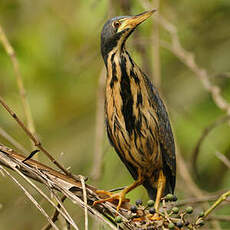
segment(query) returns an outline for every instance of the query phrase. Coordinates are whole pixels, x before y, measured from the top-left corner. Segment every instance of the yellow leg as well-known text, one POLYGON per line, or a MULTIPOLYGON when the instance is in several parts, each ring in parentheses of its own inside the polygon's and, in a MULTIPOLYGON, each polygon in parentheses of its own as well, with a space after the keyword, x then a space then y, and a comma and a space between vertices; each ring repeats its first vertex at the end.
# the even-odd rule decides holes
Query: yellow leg
POLYGON ((147 215, 147 218, 151 220, 152 221, 157 221, 161 219, 161 216, 159 216, 158 212, 160 201, 164 192, 166 182, 166 178, 165 175, 164 175, 162 170, 160 170, 157 182, 157 191, 156 198, 155 202, 154 207, 156 211, 156 213, 152 215, 152 214, 147 215))
POLYGON ((123 202, 128 200, 125 197, 126 194, 143 183, 143 178, 139 172, 138 174, 138 178, 134 183, 129 186, 125 188, 120 192, 113 194, 113 193, 102 190, 100 190, 96 191, 96 193, 100 194, 105 194, 109 196, 108 198, 102 199, 99 200, 94 202, 93 205, 95 205, 99 203, 103 203, 107 201, 113 202, 114 200, 118 200, 117 210, 118 212, 123 202))
POLYGON ((159 208, 160 201, 164 192, 166 181, 166 179, 165 174, 164 176, 162 169, 159 174, 158 180, 157 183, 157 193, 154 207, 157 212, 159 208))

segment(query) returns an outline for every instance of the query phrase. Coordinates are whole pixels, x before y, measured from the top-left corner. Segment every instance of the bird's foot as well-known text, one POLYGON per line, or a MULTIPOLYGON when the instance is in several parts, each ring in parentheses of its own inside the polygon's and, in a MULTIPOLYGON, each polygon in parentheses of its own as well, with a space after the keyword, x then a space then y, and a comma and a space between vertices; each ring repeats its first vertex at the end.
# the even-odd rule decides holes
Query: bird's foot
POLYGON ((162 216, 161 216, 157 213, 153 214, 149 214, 145 217, 151 221, 157 221, 162 220, 162 216))
POLYGON ((138 217, 133 218, 133 221, 136 222, 146 221, 146 220, 151 222, 154 221, 158 221, 162 220, 162 217, 157 213, 153 214, 149 214, 138 217))
POLYGON ((146 219, 146 217, 144 216, 140 217, 137 217, 133 218, 134 223, 135 222, 139 222, 147 220, 146 219))
POLYGON ((93 205, 99 204, 102 203, 107 202, 107 201, 112 203, 117 204, 117 210, 118 212, 123 203, 131 201, 130 200, 125 198, 126 191, 124 190, 120 191, 122 192, 116 193, 112 193, 107 191, 101 190, 97 190, 96 192, 100 197, 104 197, 106 196, 108 197, 95 201, 94 201, 93 205))

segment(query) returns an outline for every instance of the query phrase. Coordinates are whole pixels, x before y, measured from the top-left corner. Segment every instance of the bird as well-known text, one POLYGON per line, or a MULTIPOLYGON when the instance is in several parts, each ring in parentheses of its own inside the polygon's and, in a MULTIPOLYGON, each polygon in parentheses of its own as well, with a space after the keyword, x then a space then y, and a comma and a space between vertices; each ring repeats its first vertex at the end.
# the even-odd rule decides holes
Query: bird
POLYGON ((119 192, 114 193, 102 190, 97 190, 97 194, 105 194, 107 198, 95 200, 94 205, 108 201, 117 203, 117 212, 121 207, 126 200, 126 194, 142 184, 147 191, 150 199, 155 200, 154 207, 158 211, 161 198, 168 193, 174 193, 176 178, 176 160, 174 138, 167 111, 158 91, 147 76, 134 61, 126 49, 125 45, 128 38, 138 26, 153 14, 157 10, 150 10, 134 16, 120 16, 112 18, 105 23, 101 33, 101 52, 107 72, 105 90, 105 117, 108 137, 111 144, 130 173, 135 181, 131 185, 127 186, 119 192))

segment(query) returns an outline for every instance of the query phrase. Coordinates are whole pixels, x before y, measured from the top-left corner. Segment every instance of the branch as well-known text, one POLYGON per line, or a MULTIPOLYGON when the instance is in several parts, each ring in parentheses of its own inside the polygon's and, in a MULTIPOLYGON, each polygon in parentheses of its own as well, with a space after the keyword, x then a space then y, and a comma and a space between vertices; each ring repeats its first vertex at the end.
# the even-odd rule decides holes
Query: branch
POLYGON ((2 97, 0 95, 0 103, 13 118, 24 131, 27 135, 32 141, 36 147, 38 147, 51 161, 53 163, 67 175, 68 175, 74 178, 72 174, 67 170, 59 163, 55 160, 49 152, 43 147, 41 143, 38 139, 24 124, 13 111, 4 101, 2 97))
MULTIPOLYGON (((11 164, 10 167, 12 169, 15 171, 33 188, 54 207, 58 210, 63 217, 70 223, 71 223, 74 228, 74 229, 78 230, 78 228, 71 217, 69 215, 62 204, 59 200, 55 194, 52 189, 52 186, 48 187, 52 195, 58 202, 61 207, 62 207, 63 211, 58 207, 56 207, 56 206, 52 200, 39 188, 17 168, 15 164, 11 164)), ((40 177, 41 181, 43 181, 43 179, 44 178, 40 177)))
POLYGON ((40 211, 47 219, 51 225, 52 225, 55 230, 59 230, 59 229, 50 218, 43 208, 40 205, 26 189, 18 182, 16 178, 15 178, 5 169, 1 166, 0 165, 0 170, 1 170, 13 180, 22 190, 25 194, 32 202, 40 211))
POLYGON ((87 194, 85 185, 85 181, 83 176, 80 176, 80 179, 83 192, 84 207, 85 215, 85 230, 88 230, 88 216, 87 201, 87 194))
POLYGON ((3 29, 0 24, 0 40, 6 52, 10 58, 13 65, 14 70, 16 78, 18 88, 22 103, 24 112, 25 113, 25 117, 27 121, 27 126, 31 133, 33 134, 35 133, 35 129, 34 122, 32 117, 32 113, 30 108, 29 103, 26 97, 26 91, 23 84, 21 73, 19 69, 19 67, 18 60, 17 60, 15 52, 8 39, 3 29))
MULTIPOLYGON (((161 14, 155 19, 165 30, 169 32, 171 39, 171 43, 164 41, 161 42, 161 46, 168 49, 184 63, 190 70, 194 72, 201 81, 204 87, 207 91, 211 93, 213 100, 218 107, 223 110, 230 116, 230 104, 222 97, 220 92, 220 88, 210 82, 207 72, 205 69, 199 67, 195 61, 193 54, 185 50, 182 46, 179 39, 176 26, 175 26, 164 18, 161 14)), ((182 171, 182 175, 185 180, 192 183, 190 187, 196 196, 198 197, 203 194, 200 189, 196 185, 193 181, 191 176, 187 168, 181 155, 177 153, 177 159, 180 158, 178 161, 180 170, 182 171)), ((147 10, 151 9, 153 7, 148 0, 139 0, 140 4, 147 10)), ((218 222, 214 222, 215 228, 220 229, 218 222)))
POLYGON ((230 216, 228 215, 224 216, 226 215, 221 215, 215 216, 217 215, 213 215, 208 217, 207 216, 207 220, 214 220, 223 221, 230 222, 230 216))
POLYGON ((194 204, 207 202, 214 201, 221 195, 217 194, 212 194, 214 195, 209 195, 200 197, 190 198, 184 200, 178 201, 176 202, 176 206, 184 206, 190 204, 194 204))
POLYGON ((98 180, 100 178, 101 174, 102 163, 103 153, 103 147, 104 127, 104 96, 105 78, 106 72, 104 66, 99 77, 97 93, 97 100, 96 119, 95 135, 94 148, 94 154, 93 167, 91 172, 91 176, 94 180, 98 180))
POLYGON ((223 154, 219 152, 216 152, 215 154, 217 158, 223 162, 225 166, 229 168, 230 170, 230 160, 223 154))
MULTIPOLYGON (((83 177, 79 176, 82 180, 76 180, 49 167, 36 161, 31 159, 24 163, 21 161, 26 157, 5 146, 0 144, 0 164, 1 164, 13 170, 34 188, 50 203, 55 206, 56 210, 51 219, 27 190, 12 177, 7 170, 0 166, 1 170, 13 179, 29 198, 49 221, 49 225, 42 229, 50 229, 50 224, 57 230, 58 229, 54 223, 57 219, 59 213, 64 217, 66 221, 72 225, 77 230, 78 228, 62 203, 65 198, 61 200, 57 197, 56 193, 52 192, 54 188, 67 198, 79 206, 83 209, 87 208, 87 212, 91 215, 95 217, 103 223, 108 225, 112 230, 118 230, 114 221, 116 216, 119 215, 123 220, 122 224, 119 224, 119 229, 126 230, 137 229, 141 224, 131 220, 130 217, 130 204, 125 204, 123 208, 122 207, 118 213, 116 210, 116 206, 113 204, 108 202, 92 206, 93 202, 99 198, 96 193, 96 188, 85 183, 83 177), (26 177, 29 177, 45 185, 51 192, 51 196, 55 198, 58 202, 57 207, 42 191, 26 177)), ((204 217, 205 218, 219 205, 224 201, 226 201, 228 196, 230 196, 230 190, 221 195, 219 199, 205 212, 204 217)), ((164 213, 159 213, 163 219, 163 223, 167 225, 173 220, 178 220, 174 217, 169 217, 167 213, 164 217, 164 213)), ((85 219, 86 230, 88 227, 88 219, 85 219)), ((138 210, 142 212, 147 208, 143 207, 143 211, 138 210)), ((157 223, 155 219, 153 223, 157 223)), ((87 218, 87 213, 84 214, 87 218)), ((195 227, 190 229, 196 229, 195 227)))
MULTIPOLYGON (((58 217, 60 213, 56 208, 52 216, 52 218, 51 218, 53 222, 56 222, 58 219, 58 217)), ((42 228, 42 230, 49 230, 53 227, 52 226, 49 222, 47 225, 42 228)), ((61 202, 65 202, 64 201, 66 198, 66 196, 63 196, 61 200, 61 202)), ((59 203, 57 207, 60 208, 61 207, 59 203)))
MULTIPOLYGON (((199 67, 199 66, 195 61, 194 54, 191 52, 189 52, 182 47, 178 34, 176 26, 171 23, 161 15, 157 18, 154 19, 169 33, 171 38, 171 42, 161 41, 161 46, 169 50, 185 64, 199 79, 202 83, 204 87, 212 96, 212 98, 215 104, 222 110, 226 112, 226 114, 230 115, 230 104, 222 97, 220 88, 210 82, 209 77, 207 71, 203 68, 199 67)), ((148 0, 139 0, 139 1, 146 10, 151 9, 152 7, 148 0)))
POLYGON ((230 190, 220 196, 218 200, 208 209, 206 210, 204 214, 204 218, 205 218, 219 205, 224 201, 230 196, 230 190))
MULTIPOLYGON (((209 214, 213 212, 216 207, 218 206, 223 202, 227 200, 227 199, 230 195, 230 190, 226 192, 221 195, 212 206, 205 211, 203 217, 201 217, 197 219, 196 224, 199 224, 201 220, 206 219, 209 215, 209 214)), ((218 218, 214 218, 214 220, 219 220, 218 218)), ((230 220, 229 218, 228 221, 230 220)))
POLYGON ((204 140, 213 129, 222 124, 230 120, 230 115, 226 115, 226 116, 220 118, 216 120, 211 124, 207 127, 205 128, 202 134, 197 142, 197 143, 192 154, 191 160, 192 158, 192 164, 193 170, 197 177, 199 176, 197 168, 197 161, 199 154, 201 146, 204 140))
POLYGON ((153 17, 153 21, 152 38, 152 52, 153 62, 152 67, 153 81, 157 87, 159 89, 160 89, 161 83, 161 72, 160 53, 160 43, 159 24, 155 22, 158 21, 160 16, 160 0, 155 0, 152 2, 152 6, 153 10, 155 8, 158 10, 154 13, 153 17))
MULTIPOLYGON (((99 198, 95 192, 96 188, 90 185, 85 184, 85 188, 87 199, 87 204, 85 204, 84 199, 82 186, 82 182, 80 180, 74 179, 69 176, 59 172, 47 166, 36 161, 31 159, 25 162, 26 164, 21 162, 26 157, 5 146, 0 144, 0 164, 1 164, 17 172, 20 176, 24 175, 42 183, 51 191, 55 189, 60 192, 64 195, 74 203, 83 208, 87 207, 89 214, 95 217, 103 223, 108 225, 112 229, 116 230, 117 228, 114 219, 117 215, 121 216, 123 220, 123 224, 119 228, 125 230, 131 229, 135 229, 136 225, 134 222, 129 222, 127 218, 128 214, 129 204, 126 204, 125 208, 123 208, 117 213, 115 205, 108 202, 92 206, 93 202, 99 198)), ((70 222, 71 224, 71 220, 67 217, 64 217, 70 222)), ((60 208, 56 210, 60 212, 60 208)), ((40 194, 42 192, 38 191, 40 194)), ((57 208, 57 206, 54 207, 57 208)))
MULTIPOLYGON (((196 198, 199 198, 204 196, 205 195, 206 195, 196 184, 193 179, 183 158, 178 148, 177 149, 177 161, 178 169, 180 170, 180 174, 184 180, 186 185, 196 198)), ((221 229, 219 223, 215 220, 214 220, 210 223, 213 225, 214 229, 218 229, 217 230, 221 229)), ((205 208, 209 207, 209 203, 207 202, 206 202, 202 204, 205 208)))
POLYGON ((20 151, 25 154, 29 152, 16 140, 2 128, 0 126, 0 136, 1 136, 15 147, 20 151))

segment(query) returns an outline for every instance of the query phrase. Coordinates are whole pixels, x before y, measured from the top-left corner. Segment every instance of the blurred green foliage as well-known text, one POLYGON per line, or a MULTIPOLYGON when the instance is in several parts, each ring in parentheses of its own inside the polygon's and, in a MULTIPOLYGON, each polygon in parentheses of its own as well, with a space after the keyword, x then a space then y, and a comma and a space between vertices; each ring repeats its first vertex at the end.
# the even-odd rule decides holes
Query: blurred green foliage
MULTIPOLYGON (((95 133, 95 118, 97 87, 99 77, 103 64, 100 54, 100 35, 101 29, 108 16, 108 1, 85 0, 70 0, 66 2, 59 0, 41 0, 37 1, 21 0, 0 0, 0 22, 16 52, 36 127, 37 132, 42 142, 52 153, 59 160, 75 174, 89 175, 93 164, 93 152, 95 133)), ((161 5, 161 14, 177 26, 182 45, 186 49, 192 51, 198 64, 208 70, 210 80, 221 88, 223 95, 230 103, 230 0, 187 1, 177 0, 171 1, 165 0, 161 5)), ((190 168, 191 154, 203 130, 220 116, 224 114, 214 103, 209 93, 206 92, 198 78, 168 50, 161 48, 162 92, 168 107, 178 146, 190 168)), ((201 176, 197 182, 201 189, 212 192, 230 187, 230 172, 215 156, 216 150, 230 158, 230 129, 228 124, 224 124, 213 130, 204 141, 198 161, 198 168, 201 176)), ((0 229, 40 229, 46 222, 43 216, 33 206, 15 184, 7 178, 0 177, 0 202, 3 206, 0 210, 0 229)), ((109 189, 122 186, 131 183, 132 179, 105 137, 104 142, 103 174, 100 182, 96 183, 89 179, 89 182, 105 189, 109 189)), ((12 65, 0 43, 0 94, 21 118, 24 118, 12 65)), ((15 122, 4 110, 0 107, 0 126, 6 130, 30 151, 31 145, 29 140, 15 122)), ((151 19, 139 28, 139 39, 143 39, 145 48, 150 49, 151 19)), ((132 200, 139 198, 147 199, 147 195, 143 188, 139 188, 128 195, 132 200)), ((129 50, 137 63, 141 63, 141 55, 133 47, 133 41, 128 41, 129 50)), ((178 181, 177 192, 180 198, 188 197, 178 174, 178 181)), ((141 13, 143 9, 139 2, 131 1, 131 14, 141 13)), ((113 16, 124 14, 120 6, 121 1, 113 1, 113 16)), ((79 225, 83 223, 83 212, 79 209, 74 214, 79 225)), ((169 35, 161 28, 160 33, 162 39, 170 40, 169 35)), ((223 214, 230 213, 229 207, 219 210, 223 214)), ((38 158, 45 163, 49 162, 41 153, 38 158)), ((7 141, 0 137, 0 142, 10 145, 7 141)), ((151 54, 149 50, 147 58, 151 64, 151 54)), ((229 229, 230 225, 225 223, 223 227, 229 229)), ((52 213, 51 209, 47 208, 48 214, 52 213)), ((66 206, 71 206, 69 201, 66 206)))

